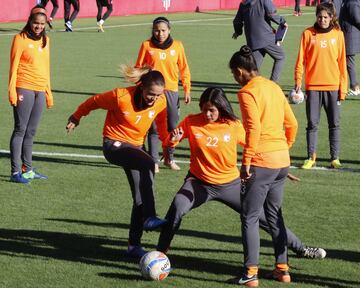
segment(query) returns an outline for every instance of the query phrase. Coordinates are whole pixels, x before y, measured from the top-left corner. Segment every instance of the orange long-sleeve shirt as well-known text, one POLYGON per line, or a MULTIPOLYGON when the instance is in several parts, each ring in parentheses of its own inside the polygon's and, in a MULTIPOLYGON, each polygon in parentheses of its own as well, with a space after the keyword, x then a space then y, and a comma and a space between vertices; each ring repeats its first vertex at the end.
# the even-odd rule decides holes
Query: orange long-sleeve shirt
MULTIPOLYGON (((245 137, 245 131, 240 121, 232 121, 221 123, 220 122, 210 123, 206 120, 203 113, 188 116, 177 126, 182 128, 184 132, 182 139, 188 138, 190 149, 190 172, 199 179, 212 184, 222 184, 230 182, 239 177, 239 170, 237 166, 237 144, 244 145, 245 137)), ((173 147, 179 143, 170 141, 170 135, 167 139, 166 144, 173 147)))
POLYGON ((238 96, 244 126, 246 133, 246 143, 243 152, 242 164, 247 165, 252 165, 269 168, 281 168, 290 165, 289 149, 295 141, 298 126, 297 121, 283 92, 277 84, 260 76, 256 76, 251 80, 239 91, 238 96))
POLYGON ((37 91, 44 91, 46 95, 47 108, 53 107, 53 97, 51 92, 50 79, 50 66, 49 47, 50 41, 47 37, 47 45, 42 49, 42 39, 38 40, 33 40, 27 37, 23 34, 17 34, 14 38, 12 44, 10 56, 9 84, 8 87, 9 101, 11 105, 17 105, 17 97, 16 88, 22 88, 37 91))
POLYGON ((335 28, 326 33, 318 33, 314 27, 308 27, 302 34, 298 55, 295 68, 295 81, 296 85, 301 86, 303 73, 305 72, 305 90, 324 91, 340 91, 340 99, 344 101, 347 90, 347 79, 346 56, 344 37, 343 32, 335 28))
MULTIPOLYGON (((138 146, 143 145, 144 139, 151 124, 159 113, 166 113, 166 99, 164 94, 161 95, 151 107, 147 107, 141 110, 137 109, 134 100, 136 86, 123 88, 117 88, 111 91, 96 95, 89 98, 78 107, 76 111, 72 116, 80 122, 81 117, 88 115, 93 110, 101 108, 107 110, 107 113, 103 129, 103 136, 110 139, 129 143, 138 146)), ((167 135, 167 130, 166 123, 158 122, 157 123, 160 135, 167 135)))
POLYGON ((183 87, 185 93, 189 93, 191 88, 191 78, 190 71, 182 42, 174 39, 172 44, 169 48, 165 49, 161 49, 157 47, 149 40, 143 42, 139 51, 138 58, 137 57, 136 67, 141 67, 147 64, 151 66, 156 70, 160 71, 163 75, 165 79, 166 84, 165 89, 178 92, 179 71, 183 87))

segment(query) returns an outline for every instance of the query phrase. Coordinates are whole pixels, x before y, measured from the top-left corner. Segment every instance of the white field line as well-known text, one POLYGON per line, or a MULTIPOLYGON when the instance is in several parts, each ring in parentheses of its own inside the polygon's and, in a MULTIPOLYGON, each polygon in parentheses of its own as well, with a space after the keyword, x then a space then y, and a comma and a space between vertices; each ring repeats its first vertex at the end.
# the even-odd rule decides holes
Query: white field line
MULTIPOLYGON (((173 24, 186 24, 211 21, 216 21, 233 20, 234 17, 224 17, 222 18, 210 18, 200 19, 180 20, 176 20, 170 22, 173 24)), ((111 28, 135 27, 138 26, 147 26, 152 25, 152 22, 144 22, 140 23, 124 24, 106 26, 106 29, 111 28)), ((75 28, 74 31, 91 30, 97 29, 97 26, 92 26, 90 27, 85 27, 75 28)), ((0 34, 0 36, 12 36, 18 34, 18 32, 14 33, 8 33, 0 34)), ((302 14, 305 15, 314 14, 310 12, 307 12, 302 14)), ((280 14, 283 16, 292 16, 292 14, 280 14)), ((65 30, 54 30, 54 32, 62 32, 65 30)), ((300 27, 307 27, 308 25, 300 25, 298 26, 300 27)), ((292 25, 290 26, 297 26, 299 25, 292 25)), ((226 25, 233 25, 231 24, 230 23, 226 25)), ((207 24, 208 25, 215 25, 213 24, 207 24)), ((202 25, 206 25, 206 24, 202 24, 202 25)), ((223 25, 225 24, 220 24, 223 25)))
MULTIPOLYGON (((103 155, 78 154, 76 153, 63 153, 43 152, 38 152, 34 151, 33 154, 34 155, 42 156, 57 157, 79 158, 96 159, 105 159, 103 155)), ((356 172, 360 172, 360 169, 342 168, 344 169, 339 170, 333 169, 326 167, 317 166, 312 168, 312 170, 331 171, 339 171, 356 172)), ((178 160, 177 158, 176 162, 179 163, 184 164, 188 164, 191 162, 187 160, 178 160)), ((0 153, 6 154, 10 154, 10 150, 4 150, 0 149, 0 153)), ((289 167, 292 169, 300 169, 300 167, 292 166, 289 167)), ((237 165, 240 166, 240 164, 237 165)))

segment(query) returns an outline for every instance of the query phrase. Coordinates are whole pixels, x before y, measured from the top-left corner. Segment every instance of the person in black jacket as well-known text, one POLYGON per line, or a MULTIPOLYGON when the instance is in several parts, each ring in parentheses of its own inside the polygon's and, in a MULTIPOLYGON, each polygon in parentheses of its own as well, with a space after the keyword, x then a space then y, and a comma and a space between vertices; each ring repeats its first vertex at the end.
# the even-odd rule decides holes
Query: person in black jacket
POLYGON ((340 15, 340 25, 344 34, 345 38, 346 55, 347 69, 349 76, 350 84, 350 88, 348 94, 350 96, 359 96, 360 92, 359 81, 357 77, 355 55, 360 53, 360 0, 344 0, 341 10, 340 15))
POLYGON ((285 54, 283 48, 276 43, 274 30, 271 25, 271 21, 282 26, 287 26, 285 19, 283 17, 276 14, 276 9, 271 0, 242 0, 236 15, 233 21, 234 30, 233 37, 235 39, 242 34, 244 28, 247 44, 251 49, 255 58, 258 69, 261 65, 264 57, 267 53, 274 59, 274 63, 270 79, 276 82, 279 80, 281 72, 285 59, 285 54))

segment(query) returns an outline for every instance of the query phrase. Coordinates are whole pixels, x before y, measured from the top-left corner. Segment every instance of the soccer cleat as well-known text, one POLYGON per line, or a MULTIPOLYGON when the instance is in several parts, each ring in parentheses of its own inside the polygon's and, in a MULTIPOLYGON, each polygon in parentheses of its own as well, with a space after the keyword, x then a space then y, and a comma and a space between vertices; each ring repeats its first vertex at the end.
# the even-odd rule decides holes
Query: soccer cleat
POLYGON ((347 96, 360 96, 360 87, 358 86, 357 86, 353 88, 350 88, 347 94, 347 96))
POLYGON ((126 250, 126 255, 133 258, 140 258, 147 253, 141 246, 137 246, 129 245, 127 251, 126 250))
POLYGON ((315 160, 310 159, 306 159, 301 167, 303 169, 310 169, 314 166, 315 166, 316 163, 315 160))
POLYGON ((35 171, 36 170, 32 170, 27 172, 26 172, 22 174, 24 178, 29 179, 39 179, 44 180, 48 179, 48 177, 35 171))
POLYGON ((324 249, 315 247, 309 247, 305 246, 302 250, 297 253, 297 256, 302 258, 319 259, 324 259, 326 256, 326 252, 324 249))
POLYGON ((335 159, 331 161, 331 168, 336 169, 341 169, 343 167, 342 164, 341 164, 339 159, 335 159))
POLYGON ((238 278, 233 278, 228 280, 227 283, 231 284, 247 286, 248 287, 258 287, 259 283, 258 279, 257 274, 251 276, 247 276, 245 273, 241 278, 237 277, 238 278))
POLYGON ((289 272, 287 271, 283 271, 276 269, 272 271, 272 273, 266 276, 267 279, 271 279, 284 283, 289 283, 291 282, 291 278, 289 272))
POLYGON ((159 173, 160 172, 159 168, 159 164, 157 163, 155 163, 154 173, 159 173))
POLYGON ((98 32, 105 32, 103 28, 103 25, 99 24, 98 25, 98 32))
POLYGON ((67 21, 65 24, 65 31, 68 32, 73 32, 72 25, 70 21, 67 21))
POLYGON ((16 174, 11 175, 10 180, 11 182, 24 184, 28 184, 30 183, 30 179, 27 179, 22 176, 24 175, 20 173, 16 173, 16 174))
POLYGON ((160 227, 167 223, 167 220, 159 218, 155 216, 153 216, 146 219, 143 225, 143 229, 146 231, 151 231, 155 230, 160 227))
POLYGON ((299 13, 296 11, 294 11, 293 15, 297 17, 298 15, 299 17, 299 13))
POLYGON ((174 160, 167 160, 169 161, 164 161, 164 165, 168 167, 172 170, 177 171, 182 169, 176 164, 174 160))

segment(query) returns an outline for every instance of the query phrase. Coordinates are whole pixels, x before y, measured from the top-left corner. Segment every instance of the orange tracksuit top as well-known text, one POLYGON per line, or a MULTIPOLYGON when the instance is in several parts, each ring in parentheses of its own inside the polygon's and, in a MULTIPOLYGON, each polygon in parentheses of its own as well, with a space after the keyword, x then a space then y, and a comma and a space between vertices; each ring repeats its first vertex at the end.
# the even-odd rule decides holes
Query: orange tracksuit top
POLYGON ((324 91, 340 91, 339 95, 341 100, 344 100, 347 92, 347 78, 346 55, 345 45, 343 32, 335 28, 326 33, 318 33, 314 27, 308 27, 302 34, 298 55, 295 68, 295 79, 296 85, 301 86, 303 73, 305 69, 305 90, 324 91))
MULTIPOLYGON (((199 179, 208 183, 215 184, 222 184, 230 182, 239 177, 239 170, 237 166, 237 144, 244 145, 245 137, 245 131, 240 121, 233 121, 208 123, 203 113, 188 116, 177 126, 182 128, 184 132, 182 139, 188 138, 190 149, 190 172, 199 179)), ((172 142, 169 135, 166 142, 167 146, 175 147, 179 142, 172 142)))
MULTIPOLYGON (((166 99, 163 93, 156 101, 153 106, 141 110, 137 110, 134 101, 134 97, 136 86, 123 88, 117 88, 111 91, 96 95, 89 98, 78 107, 76 111, 72 116, 80 122, 81 117, 88 115, 93 110, 101 108, 107 110, 107 113, 103 129, 103 137, 118 141, 126 142, 138 146, 143 145, 144 139, 151 124, 155 118, 159 113, 166 113, 166 99)), ((167 136, 166 123, 157 122, 160 135, 166 135, 167 136), (160 132, 165 131, 165 134, 160 132)))
POLYGON ((190 71, 182 42, 175 40, 174 39, 172 44, 169 48, 165 49, 161 49, 156 47, 150 40, 147 40, 142 43, 138 56, 136 64, 136 67, 141 67, 147 64, 151 66, 154 70, 158 70, 163 74, 166 83, 165 88, 168 90, 178 92, 179 71, 183 87, 185 93, 189 93, 191 86, 191 78, 190 71))
POLYGON ((268 168, 282 168, 290 165, 289 149, 295 141, 298 126, 297 121, 283 92, 277 84, 260 76, 256 76, 251 80, 239 91, 238 96, 244 126, 246 133, 246 141, 243 153, 242 165, 251 165, 268 168))
POLYGON ((47 43, 46 47, 42 48, 42 39, 38 40, 33 40, 22 34, 16 34, 12 43, 10 57, 9 83, 8 88, 9 101, 11 105, 17 105, 17 97, 16 88, 22 88, 34 91, 44 91, 46 95, 47 108, 53 107, 53 98, 50 83, 50 67, 49 46, 50 42, 47 36, 47 43))

